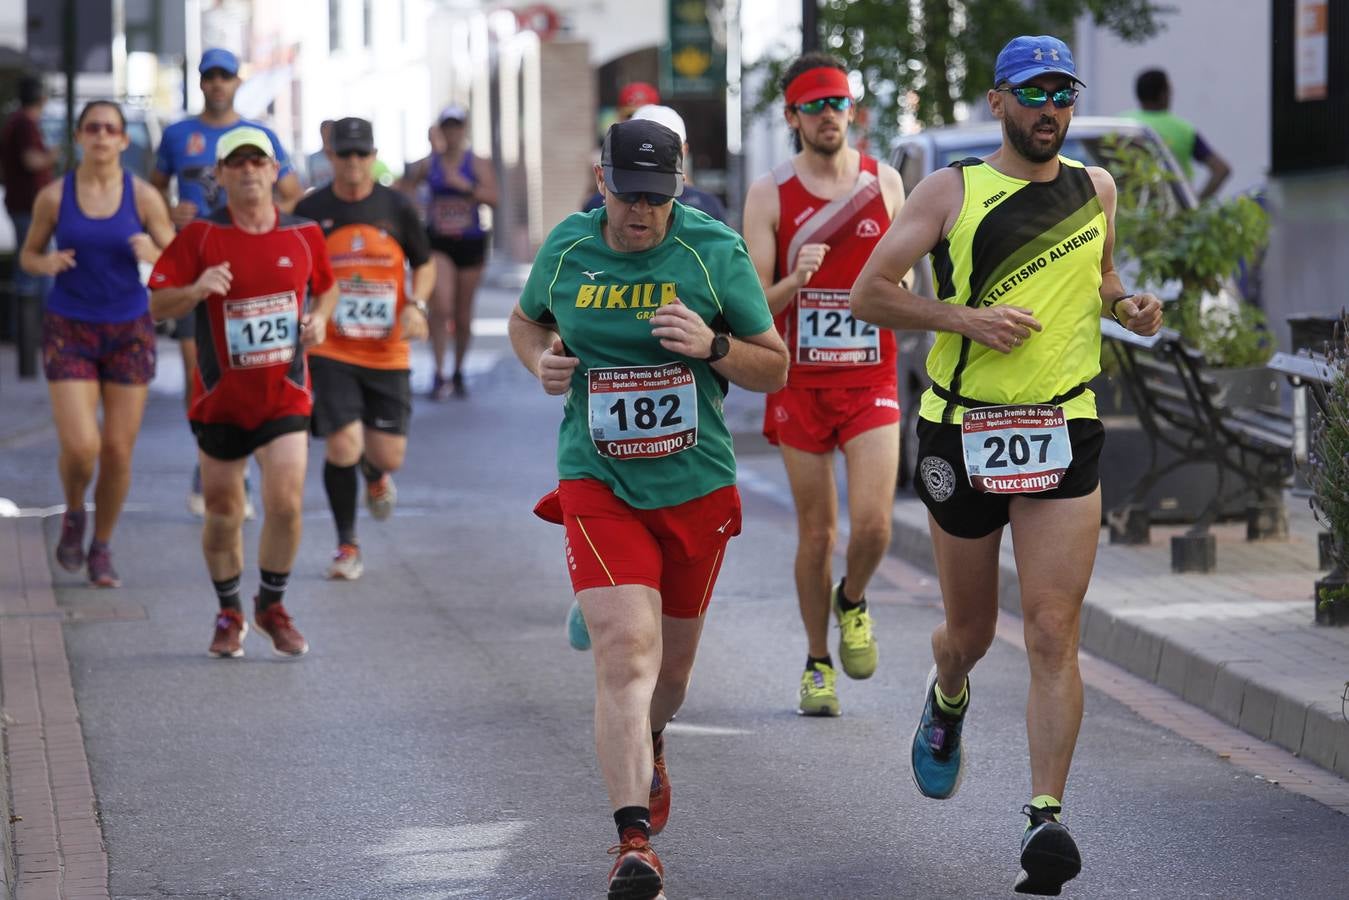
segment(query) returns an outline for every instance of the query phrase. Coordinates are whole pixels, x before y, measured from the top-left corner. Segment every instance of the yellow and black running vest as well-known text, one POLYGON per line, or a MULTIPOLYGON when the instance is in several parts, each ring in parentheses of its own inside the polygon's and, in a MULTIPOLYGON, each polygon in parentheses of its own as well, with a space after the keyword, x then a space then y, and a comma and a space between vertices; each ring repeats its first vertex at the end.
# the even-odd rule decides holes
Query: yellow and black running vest
POLYGON ((1030 182, 1006 176, 976 157, 953 163, 963 174, 964 198, 960 213, 948 236, 930 253, 938 300, 972 307, 1006 304, 1028 309, 1044 328, 1006 355, 951 332, 939 332, 926 364, 933 385, 921 397, 920 417, 934 422, 958 423, 966 407, 1029 403, 1062 405, 1067 419, 1096 417, 1094 396, 1084 385, 1100 371, 1101 266, 1108 222, 1089 174, 1082 163, 1060 156, 1060 174, 1051 182, 1030 182))

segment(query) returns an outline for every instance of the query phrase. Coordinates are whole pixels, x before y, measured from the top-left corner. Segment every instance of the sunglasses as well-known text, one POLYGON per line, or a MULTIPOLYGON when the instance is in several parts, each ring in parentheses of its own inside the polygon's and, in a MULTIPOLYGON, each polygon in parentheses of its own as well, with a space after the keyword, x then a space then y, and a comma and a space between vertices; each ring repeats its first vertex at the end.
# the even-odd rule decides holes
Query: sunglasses
POLYGON ((222 68, 212 68, 201 74, 202 79, 207 81, 214 80, 222 80, 226 81, 235 79, 237 75, 222 68))
POLYGON ((617 197, 623 203, 633 205, 643 199, 651 206, 662 206, 670 203, 674 198, 670 195, 651 192, 614 192, 613 196, 617 197))
POLYGON ((1012 94, 1022 106, 1030 108, 1039 108, 1044 106, 1048 101, 1052 100, 1055 107, 1060 109, 1073 107, 1079 93, 1077 89, 1067 87, 1051 92, 1036 86, 1021 86, 997 89, 1000 91, 1012 94))
POLYGON ((102 132, 114 137, 123 134, 123 128, 116 123, 92 121, 84 123, 80 125, 80 131, 85 134, 93 136, 102 132))
POLYGON ((246 153, 242 154, 232 154, 222 161, 224 166, 231 169, 237 169, 247 166, 255 168, 265 167, 271 161, 270 157, 260 153, 246 153))
POLYGON ((345 150, 336 153, 335 155, 343 159, 348 159, 354 157, 367 158, 373 155, 373 153, 359 150, 345 150))
POLYGON ((821 98, 798 104, 794 107, 798 112, 810 115, 816 115, 822 113, 826 105, 836 111, 842 112, 848 110, 853 104, 852 98, 840 96, 821 98))

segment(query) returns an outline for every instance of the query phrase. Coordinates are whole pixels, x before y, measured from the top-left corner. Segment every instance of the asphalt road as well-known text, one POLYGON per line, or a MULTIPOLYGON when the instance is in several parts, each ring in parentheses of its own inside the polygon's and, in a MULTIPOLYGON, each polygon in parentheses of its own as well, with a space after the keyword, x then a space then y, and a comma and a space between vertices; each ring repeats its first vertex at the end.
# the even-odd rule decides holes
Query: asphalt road
MULTIPOLYGON (((125 588, 99 593, 63 572, 56 577, 62 607, 123 613, 66 627, 67 643, 110 860, 112 895, 121 898, 561 898, 602 896, 614 831, 593 751, 591 656, 569 649, 562 626, 570 598, 559 529, 531 516, 533 501, 552 486, 557 405, 507 356, 503 338, 484 337, 469 400, 437 405, 419 401, 396 514, 386 523, 359 520, 367 574, 355 584, 330 584, 320 577, 335 540, 321 489, 321 444, 312 452, 304 538, 286 602, 314 649, 301 661, 275 658, 262 638, 250 635, 242 661, 207 658, 214 603, 199 551, 199 527, 182 502, 194 451, 178 405, 167 393, 154 395, 137 453, 132 501, 113 545, 125 588)), ((742 449, 747 524, 728 552, 687 703, 668 733, 667 752, 675 796, 670 826, 657 840, 672 898, 899 898, 1012 896, 1023 804, 1030 795, 1023 713, 1027 679, 1024 655, 1000 641, 975 672, 966 742, 970 759, 960 795, 941 803, 920 798, 910 780, 907 749, 929 664, 928 637, 939 617, 935 585, 899 565, 871 591, 881 650, 881 668, 871 681, 841 683, 842 719, 800 719, 793 711, 804 650, 790 577, 795 525, 781 499, 781 463, 752 434, 756 401, 736 392, 729 406, 742 449)), ((1091 690, 1066 808, 1086 866, 1064 894, 1076 897, 1342 897, 1349 880, 1349 817, 1258 780, 1091 690)), ((53 445, 0 450, 9 495, 25 507, 59 503, 53 445)), ((255 589, 257 523, 248 524, 245 590, 255 589)), ((508 299, 488 297, 485 315, 502 316, 508 299)))

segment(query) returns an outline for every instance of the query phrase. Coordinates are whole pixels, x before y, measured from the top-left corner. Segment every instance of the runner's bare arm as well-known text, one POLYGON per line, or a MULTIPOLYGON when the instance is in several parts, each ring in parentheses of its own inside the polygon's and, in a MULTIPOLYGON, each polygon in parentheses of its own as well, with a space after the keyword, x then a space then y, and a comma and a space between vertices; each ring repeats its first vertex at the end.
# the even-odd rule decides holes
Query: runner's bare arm
POLYGON ((293 171, 277 181, 274 190, 278 207, 285 213, 293 213, 295 206, 304 194, 303 189, 295 172, 293 171))
POLYGON ((223 295, 228 292, 232 278, 229 262, 225 262, 206 268, 191 285, 158 289, 150 291, 149 311, 156 321, 178 318, 188 313, 202 300, 213 294, 223 295))
POLYGON ((566 355, 561 339, 552 327, 528 318, 517 303, 508 321, 508 335, 515 353, 527 370, 538 377, 547 394, 560 395, 569 390, 572 372, 579 364, 579 359, 566 355))
POLYGON ((474 185, 470 196, 474 202, 494 207, 498 204, 499 195, 495 172, 491 162, 488 160, 473 156, 473 167, 477 183, 474 185))
POLYGON ((764 289, 770 312, 776 315, 785 308, 820 265, 829 247, 824 244, 806 244, 800 250, 793 273, 774 283, 777 261, 777 231, 779 223, 780 207, 776 184, 770 176, 762 176, 752 184, 746 198, 743 229, 748 251, 764 289))
POLYGON ((175 234, 166 202, 160 192, 150 184, 137 177, 133 181, 135 193, 135 203, 145 234, 133 236, 132 245, 141 261, 152 263, 156 262, 162 251, 173 239, 175 234))
MULTIPOLYGON (((902 179, 899 173, 892 167, 884 163, 878 163, 878 177, 884 202, 889 216, 892 221, 898 215, 904 204, 906 195, 902 179)), ((904 276, 901 282, 907 289, 912 289, 914 282, 913 270, 911 268, 904 276)))
MULTIPOLYGON (((786 382, 789 354, 775 328, 746 339, 731 336, 730 351, 721 359, 709 365, 729 381, 748 390, 770 392, 778 390, 786 382)), ((662 306, 652 317, 652 333, 665 349, 693 359, 704 360, 711 355, 715 332, 700 316, 677 299, 672 303, 662 306)))
POLYGON ((326 338, 326 330, 327 324, 338 302, 340 290, 339 285, 335 283, 314 301, 310 310, 303 319, 301 336, 303 345, 307 347, 321 344, 326 338))
POLYGON ((1099 293, 1101 300, 1101 318, 1112 317, 1129 330, 1145 336, 1155 334, 1162 325, 1162 303, 1154 294, 1143 292, 1131 295, 1123 285, 1113 262, 1113 248, 1115 236, 1115 214, 1117 207, 1117 192, 1113 177, 1102 167, 1088 167, 1089 172, 1106 216, 1107 228, 1102 253, 1102 281, 1099 293))
POLYGON ((35 199, 32 215, 32 220, 19 256, 19 264, 24 271, 33 275, 54 276, 76 266, 74 249, 68 249, 49 252, 45 251, 55 230, 63 189, 63 181, 56 181, 42 188, 35 199))
POLYGON ((904 275, 948 233, 960 209, 963 195, 963 177, 957 169, 942 169, 919 183, 859 274, 850 296, 850 305, 855 317, 884 327, 905 330, 926 330, 958 333, 1004 354, 1010 351, 1033 330, 1042 328, 1029 310, 1007 305, 972 308, 919 296, 899 283, 904 275))

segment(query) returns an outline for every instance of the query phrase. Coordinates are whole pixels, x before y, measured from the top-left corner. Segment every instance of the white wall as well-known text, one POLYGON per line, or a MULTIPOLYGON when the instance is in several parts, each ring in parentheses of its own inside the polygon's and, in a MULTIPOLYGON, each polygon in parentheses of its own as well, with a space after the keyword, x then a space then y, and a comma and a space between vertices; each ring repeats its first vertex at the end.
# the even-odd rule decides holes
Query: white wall
MULTIPOLYGON (((1138 106, 1132 90, 1139 71, 1155 67, 1166 70, 1172 85, 1172 111, 1194 124, 1208 143, 1233 166, 1233 173, 1223 189, 1223 196, 1244 191, 1263 183, 1270 163, 1270 4, 1259 0, 1188 0, 1173 5, 1177 12, 1164 17, 1165 31, 1140 45, 1128 44, 1084 18, 1072 46, 1080 75, 1087 86, 1078 102, 1081 114, 1112 115, 1138 106)), ((1195 178, 1202 180, 1207 174, 1200 166, 1195 178)))
POLYGON ((661 45, 668 39, 667 4, 678 0, 553 0, 550 4, 561 15, 568 39, 589 41, 592 64, 598 66, 638 49, 661 45))
POLYGON ((0 0, 0 45, 22 51, 26 48, 26 18, 27 0, 0 0))

